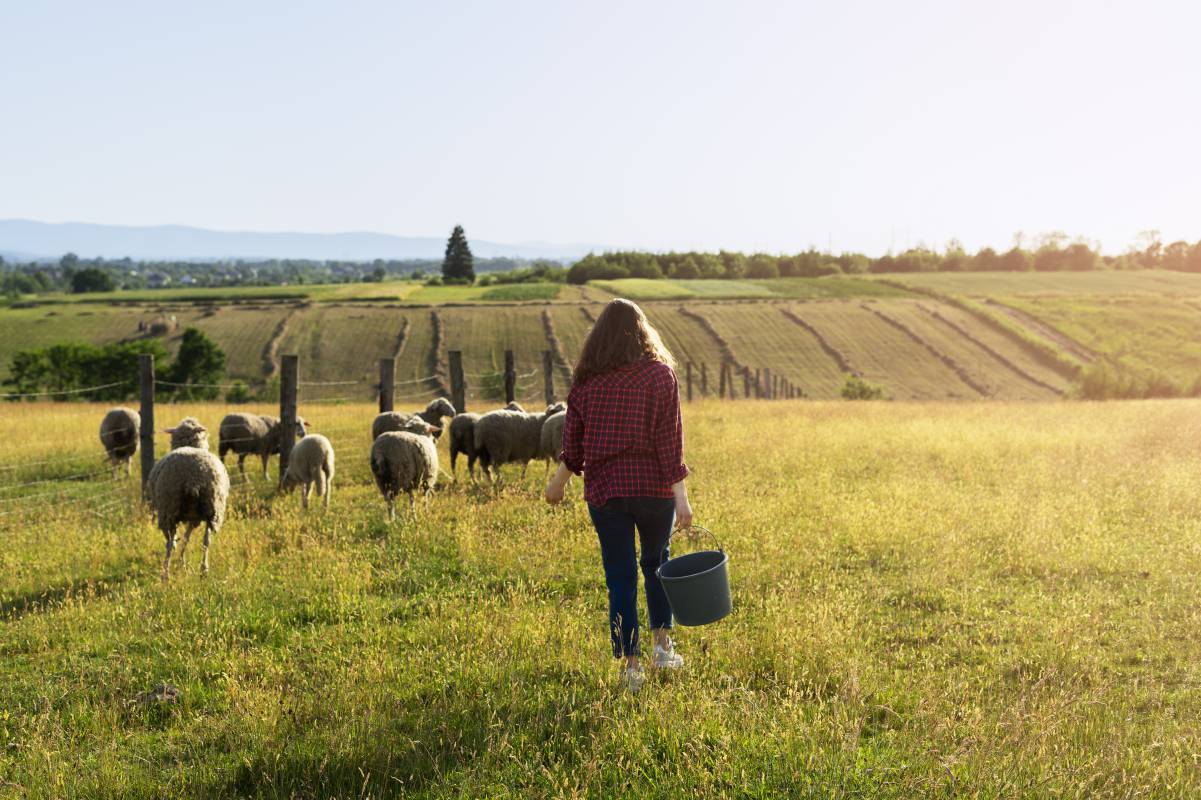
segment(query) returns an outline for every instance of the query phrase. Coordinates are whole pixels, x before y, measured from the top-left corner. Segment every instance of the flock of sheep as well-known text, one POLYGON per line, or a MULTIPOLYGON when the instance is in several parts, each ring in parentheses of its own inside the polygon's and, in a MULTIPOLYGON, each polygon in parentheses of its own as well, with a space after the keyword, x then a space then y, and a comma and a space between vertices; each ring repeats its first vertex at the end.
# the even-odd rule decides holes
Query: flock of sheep
MULTIPOLYGON (((523 477, 530 461, 544 459, 548 468, 559 457, 566 406, 559 402, 531 415, 516 403, 484 414, 458 413, 447 399, 439 397, 418 413, 383 412, 373 420, 370 465, 374 480, 387 506, 388 520, 394 520, 396 496, 406 492, 413 511, 417 491, 427 497, 436 485, 440 468, 435 441, 442 433, 444 418, 450 418, 450 452, 452 476, 459 455, 466 455, 468 475, 475 481, 475 462, 494 483, 501 464, 521 463, 523 477)), ((171 451, 156 462, 146 481, 146 495, 167 542, 162 577, 167 581, 176 540, 176 527, 186 525, 179 556, 182 560, 192 533, 204 525, 202 573, 207 573, 210 539, 222 527, 231 484, 223 461, 229 451, 237 455, 239 471, 245 481, 245 457, 259 456, 267 480, 269 458, 280 452, 282 425, 277 417, 233 412, 221 420, 217 456, 210 451, 207 428, 190 416, 166 431, 171 437, 171 451)), ((334 475, 334 448, 326 436, 308 433, 309 423, 299 418, 286 472, 280 478, 280 488, 286 492, 301 487, 301 504, 306 510, 314 487, 326 510, 329 506, 334 475)), ((100 424, 100 439, 116 477, 122 465, 128 477, 139 443, 141 420, 137 411, 119 406, 108 411, 100 424)))

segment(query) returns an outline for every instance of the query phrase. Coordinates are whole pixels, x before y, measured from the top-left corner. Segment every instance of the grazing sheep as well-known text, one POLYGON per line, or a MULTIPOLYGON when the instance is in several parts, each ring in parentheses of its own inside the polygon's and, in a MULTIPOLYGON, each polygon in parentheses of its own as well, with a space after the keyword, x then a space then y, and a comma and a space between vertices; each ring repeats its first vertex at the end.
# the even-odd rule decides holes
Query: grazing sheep
POLYGON ((405 492, 409 495, 410 511, 414 509, 414 492, 420 490, 426 497, 436 484, 439 466, 437 449, 433 439, 435 429, 422 419, 414 417, 407 422, 405 430, 384 432, 374 442, 371 451, 370 465, 377 486, 387 504, 389 521, 395 520, 395 500, 398 493, 405 492))
POLYGON ((474 442, 474 433, 476 423, 482 415, 474 413, 460 413, 451 419, 449 426, 449 447, 451 472, 457 481, 456 468, 457 459, 460 454, 466 455, 469 477, 473 482, 475 478, 474 471, 476 459, 476 452, 474 442))
POLYGON ((562 441, 566 415, 565 409, 548 417, 541 428, 540 439, 540 457, 546 460, 548 474, 552 464, 557 463, 562 451, 562 441))
POLYGON ((175 428, 169 428, 163 431, 171 435, 170 445, 172 450, 185 447, 191 447, 205 450, 209 449, 207 430, 199 421, 192 417, 185 417, 175 428))
POLYGON ((411 417, 419 417, 435 429, 434 438, 437 439, 441 434, 443 417, 456 417, 456 410, 446 398, 437 398, 428 404, 424 410, 410 413, 392 411, 388 412, 381 412, 374 420, 372 426, 372 435, 373 441, 379 437, 384 432, 405 430, 405 424, 411 417))
POLYGON ((102 420, 99 432, 100 440, 111 463, 113 479, 117 477, 119 466, 123 464, 127 478, 131 473, 131 462, 138 449, 140 429, 140 416, 138 412, 125 407, 116 407, 109 410, 102 420))
POLYGON ((212 534, 220 530, 223 523, 230 486, 228 474, 222 462, 207 449, 207 431, 193 419, 187 417, 172 432, 173 449, 155 464, 148 477, 147 484, 148 497, 166 541, 162 580, 168 580, 170 564, 176 541, 175 529, 181 522, 186 525, 180 556, 182 561, 192 532, 202 523, 205 527, 201 572, 208 574, 208 550, 212 534), (188 439, 201 442, 202 446, 175 445, 177 438, 181 441, 188 439))
MULTIPOLYGON (((280 420, 273 416, 242 413, 231 413, 224 417, 219 426, 219 445, 218 454, 223 463, 226 453, 231 451, 238 455, 238 465, 240 474, 246 479, 244 460, 249 455, 258 455, 262 462, 264 479, 268 479, 268 466, 270 455, 279 454, 282 430, 280 420)), ((309 424, 297 416, 295 436, 303 438, 309 424)))
MULTIPOLYGON (((459 413, 452 418, 449 426, 450 436, 450 456, 452 477, 454 476, 458 454, 464 454, 467 458, 467 466, 471 480, 475 481, 474 468, 477 457, 474 441, 474 435, 475 425, 481 415, 474 413, 459 413)), ((524 412, 523 407, 515 401, 509 403, 505 406, 505 410, 524 412)))
POLYGON ((545 411, 535 414, 505 409, 484 414, 475 424, 474 446, 481 466, 490 479, 495 481, 499 466, 505 463, 519 463, 523 465, 522 474, 524 478, 529 461, 539 457, 542 425, 548 417, 566 409, 565 404, 557 403, 547 407, 545 411))
POLYGON ((297 486, 304 485, 301 494, 303 508, 307 510, 310 493, 315 482, 317 495, 322 498, 323 508, 328 510, 332 491, 332 482, 334 475, 334 451, 330 442, 324 435, 313 434, 304 437, 298 441, 291 451, 287 469, 281 483, 281 489, 289 492, 297 486))

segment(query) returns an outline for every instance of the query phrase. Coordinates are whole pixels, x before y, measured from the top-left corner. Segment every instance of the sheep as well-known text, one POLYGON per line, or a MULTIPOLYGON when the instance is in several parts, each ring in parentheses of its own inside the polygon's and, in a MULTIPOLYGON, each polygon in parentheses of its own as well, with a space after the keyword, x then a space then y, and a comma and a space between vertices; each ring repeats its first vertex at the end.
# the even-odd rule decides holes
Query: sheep
POLYGON ((172 450, 185 447, 190 447, 205 450, 209 449, 207 430, 199 421, 192 417, 185 417, 175 428, 169 428, 163 431, 171 435, 170 445, 172 450))
POLYGON ((147 495, 166 540, 162 579, 168 581, 170 564, 176 541, 175 529, 182 521, 186 526, 179 558, 183 561, 192 531, 204 523, 202 574, 208 573, 208 551, 212 534, 218 532, 223 524, 230 487, 228 474, 223 463, 207 449, 207 431, 191 417, 172 430, 172 450, 156 463, 147 478, 147 495), (175 443, 187 440, 199 442, 200 446, 175 443))
POLYGON ((332 492, 332 482, 334 475, 334 451, 330 442, 324 435, 313 434, 301 438, 291 450, 287 470, 281 482, 281 489, 289 492, 296 487, 304 484, 301 494, 302 506, 307 511, 310 493, 315 482, 317 495, 322 498, 323 508, 328 511, 332 492))
MULTIPOLYGON (((225 416, 220 423, 218 455, 223 462, 227 452, 233 452, 238 455, 238 467, 243 479, 247 479, 244 466, 244 459, 249 455, 258 455, 262 460, 264 480, 268 479, 268 466, 270 455, 279 454, 282 428, 279 419, 272 416, 243 413, 232 413, 225 416)), ((310 424, 297 416, 295 436, 303 438, 310 424)))
POLYGON ((564 410, 547 417, 541 429, 540 438, 540 457, 546 460, 546 472, 549 473, 551 465, 558 462, 562 449, 563 432, 566 418, 566 411, 564 410))
POLYGON ((521 463, 523 479, 529 461, 539 457, 542 425, 548 417, 567 408, 562 402, 547 406, 545 411, 535 414, 504 409, 487 413, 475 423, 474 444, 478 459, 485 473, 494 481, 500 465, 506 463, 521 463))
POLYGON ((439 468, 438 455, 433 436, 436 429, 421 419, 415 417, 409 419, 403 431, 385 431, 374 442, 371 450, 370 465, 376 484, 388 507, 388 521, 395 520, 395 498, 401 492, 406 492, 409 496, 411 512, 415 508, 414 491, 420 490, 428 498, 428 493, 435 487, 439 468))
POLYGON ((476 459, 476 452, 474 444, 475 425, 482 415, 475 413, 460 413, 451 419, 449 427, 449 445, 451 474, 456 475, 456 465, 459 454, 464 454, 467 459, 467 467, 470 479, 475 480, 474 470, 476 459))
POLYGON ((435 429, 434 438, 437 439, 441 435, 442 417, 456 417, 456 411, 453 405, 445 398, 437 398, 428 404, 424 410, 410 413, 390 411, 380 413, 372 423, 372 438, 374 442, 383 432, 405 430, 405 422, 412 417, 419 417, 435 429))
POLYGON ((102 420, 99 431, 99 436, 112 468, 112 478, 117 479, 119 466, 123 464, 127 478, 131 473, 131 462, 138 449, 140 429, 140 416, 138 412, 125 407, 116 407, 109 410, 102 420))
MULTIPOLYGON (((461 413, 454 416, 450 423, 450 448, 451 472, 454 476, 458 454, 464 454, 467 458, 467 466, 471 480, 475 479, 474 468, 477 457, 474 442, 474 435, 475 425, 481 415, 473 413, 461 413)), ((522 406, 515 401, 507 404, 504 409, 513 411, 524 412, 522 406)))

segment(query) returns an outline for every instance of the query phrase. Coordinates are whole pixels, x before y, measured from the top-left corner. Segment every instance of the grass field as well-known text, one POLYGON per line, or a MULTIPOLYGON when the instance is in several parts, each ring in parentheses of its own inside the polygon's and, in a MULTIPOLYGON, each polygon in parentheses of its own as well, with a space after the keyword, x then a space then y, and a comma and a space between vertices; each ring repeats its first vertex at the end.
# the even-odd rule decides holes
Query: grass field
POLYGON ((905 273, 876 276, 872 280, 882 280, 945 293, 979 296, 1016 295, 1113 295, 1140 294, 1201 296, 1201 274, 1158 270, 1136 271, 932 273, 905 273))
MULTIPOLYGON (((466 371, 477 378, 498 368, 506 348, 516 351, 518 373, 541 369, 542 351, 550 346, 541 314, 550 313, 563 361, 572 362, 601 303, 617 294, 639 298, 680 363, 707 367, 714 392, 723 359, 786 377, 816 399, 837 398, 845 370, 822 348, 815 334, 785 316, 795 312, 849 358, 852 367, 899 399, 958 399, 1043 400, 1069 395, 1078 387, 1080 369, 1098 358, 1134 375, 1163 376, 1179 388, 1201 381, 1201 277, 1183 273, 1133 272, 1125 273, 981 273, 729 281, 610 281, 578 286, 552 284, 432 287, 411 283, 284 287, 307 293, 303 300, 269 300, 256 291, 239 289, 224 300, 116 304, 62 303, 0 310, 0 379, 6 376, 15 351, 65 341, 110 342, 137 338, 139 322, 174 315, 182 328, 195 325, 213 337, 228 354, 228 377, 262 388, 279 353, 301 354, 302 381, 327 384, 320 398, 368 400, 374 393, 379 359, 396 355, 401 329, 409 327, 397 360, 398 391, 417 403, 430 396, 437 384, 418 380, 432 375, 433 311, 446 323, 438 357, 444 374, 447 348, 463 350, 466 371), (403 290, 404 302, 386 299, 389 285, 403 290), (681 307, 706 317, 709 327, 680 311, 681 307), (331 384, 357 385, 337 392, 331 384)), ((521 392, 523 401, 536 399, 541 383, 530 377, 521 392)), ((177 349, 179 330, 164 338, 169 352, 177 349)), ((564 383, 568 374, 560 365, 556 378, 564 383)))
MULTIPOLYGON (((576 484, 562 510, 539 504, 535 476, 494 493, 453 485, 440 491, 418 521, 388 525, 366 470, 370 405, 301 409, 339 449, 332 513, 301 515, 296 496, 275 497, 261 481, 235 485, 229 520, 214 542, 210 577, 198 577, 196 547, 167 587, 158 581, 163 538, 136 508, 130 481, 108 482, 93 438, 102 408, 69 404, 0 406, 0 456, 0 488, 0 794, 9 797, 718 797, 1194 797, 1201 793, 1201 610, 1200 403, 1165 401, 1097 404, 703 404, 685 408, 686 448, 697 520, 716 530, 730 555, 736 613, 716 626, 676 631, 685 671, 652 678, 637 696, 624 695, 607 649, 604 588, 596 546, 576 484), (140 702, 139 696, 165 682, 180 689, 175 703, 140 702), (21 436, 34 423, 45 435, 21 436)), ((215 428, 222 406, 160 407, 160 423, 191 412, 215 428)))

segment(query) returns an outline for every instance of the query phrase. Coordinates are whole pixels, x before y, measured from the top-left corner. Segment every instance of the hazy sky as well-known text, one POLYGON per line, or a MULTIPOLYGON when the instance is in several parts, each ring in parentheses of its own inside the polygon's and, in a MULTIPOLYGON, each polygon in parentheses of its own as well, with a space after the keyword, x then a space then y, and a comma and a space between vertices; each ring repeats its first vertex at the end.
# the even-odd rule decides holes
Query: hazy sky
POLYGON ((320 231, 371 230, 407 235, 443 235, 458 221, 475 237, 497 241, 595 242, 616 246, 794 251, 812 245, 877 253, 921 242, 941 247, 953 235, 970 247, 1010 245, 1014 232, 1066 231, 1120 252, 1141 229, 1159 228, 1167 239, 1201 239, 1201 61, 1196 53, 1201 7, 1195 3, 1013 2, 564 2, 132 2, 6 2, 0 5, 0 218, 139 224, 180 223, 223 229, 320 231))

